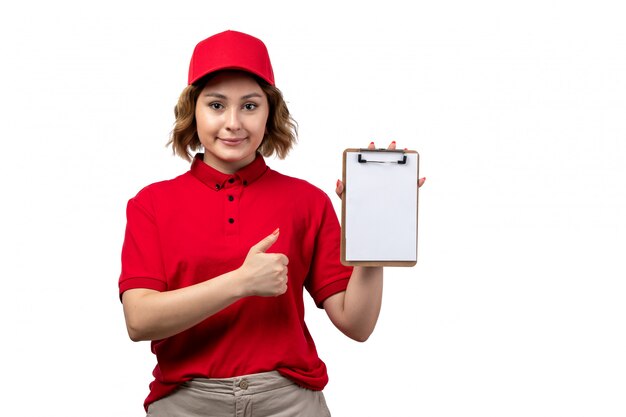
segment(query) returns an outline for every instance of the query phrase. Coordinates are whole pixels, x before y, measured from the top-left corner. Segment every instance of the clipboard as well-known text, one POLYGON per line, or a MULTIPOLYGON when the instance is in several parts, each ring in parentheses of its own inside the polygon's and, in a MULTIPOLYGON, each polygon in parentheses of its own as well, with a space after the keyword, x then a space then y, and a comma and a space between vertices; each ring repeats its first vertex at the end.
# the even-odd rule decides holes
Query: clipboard
POLYGON ((348 266, 394 266, 411 267, 417 264, 419 155, 417 151, 408 150, 362 149, 350 148, 343 151, 343 175, 344 191, 342 197, 342 218, 341 263, 348 266))

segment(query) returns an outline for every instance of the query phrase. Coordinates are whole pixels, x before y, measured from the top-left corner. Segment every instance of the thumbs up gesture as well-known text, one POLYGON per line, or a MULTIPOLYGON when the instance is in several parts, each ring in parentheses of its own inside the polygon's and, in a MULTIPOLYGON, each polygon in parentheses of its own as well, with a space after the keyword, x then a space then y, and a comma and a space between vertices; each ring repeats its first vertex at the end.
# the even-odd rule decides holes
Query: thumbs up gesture
POLYGON ((287 289, 287 272, 288 258, 283 254, 265 252, 277 241, 279 234, 279 228, 250 248, 245 260, 240 269, 243 278, 244 288, 244 292, 248 295, 264 296, 265 297, 282 295, 287 289))

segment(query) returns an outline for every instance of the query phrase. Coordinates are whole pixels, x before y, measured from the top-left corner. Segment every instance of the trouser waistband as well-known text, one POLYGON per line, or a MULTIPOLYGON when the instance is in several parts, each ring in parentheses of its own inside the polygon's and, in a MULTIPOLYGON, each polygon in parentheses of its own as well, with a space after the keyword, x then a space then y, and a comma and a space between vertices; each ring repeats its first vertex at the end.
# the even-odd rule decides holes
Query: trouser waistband
POLYGON ((282 376, 275 370, 270 372, 266 372, 221 379, 208 378, 196 378, 182 384, 183 386, 202 391, 221 394, 244 395, 250 395, 273 390, 296 384, 294 382, 282 376))

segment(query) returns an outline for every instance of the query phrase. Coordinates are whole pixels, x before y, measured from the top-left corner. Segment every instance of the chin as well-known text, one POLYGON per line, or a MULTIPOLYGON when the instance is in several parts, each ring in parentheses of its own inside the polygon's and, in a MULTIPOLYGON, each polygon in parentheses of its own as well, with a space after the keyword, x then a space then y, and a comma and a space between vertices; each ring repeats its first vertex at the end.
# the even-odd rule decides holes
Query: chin
POLYGON ((249 153, 245 153, 240 151, 232 151, 230 152, 224 152, 219 154, 218 157, 223 160, 226 161, 233 162, 240 161, 246 159, 249 155, 249 153))

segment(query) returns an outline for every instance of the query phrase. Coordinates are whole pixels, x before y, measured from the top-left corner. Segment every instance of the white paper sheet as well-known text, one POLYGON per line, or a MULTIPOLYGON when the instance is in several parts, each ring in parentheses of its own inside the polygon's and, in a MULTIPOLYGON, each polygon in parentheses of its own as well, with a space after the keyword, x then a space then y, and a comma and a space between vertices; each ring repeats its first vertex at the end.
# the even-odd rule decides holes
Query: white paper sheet
POLYGON ((407 159, 406 165, 395 163, 403 157, 403 153, 393 152, 349 151, 346 155, 345 216, 345 261, 417 261, 418 165, 419 161, 417 153, 406 153, 407 159), (358 163, 359 153, 368 163, 358 163), (373 161, 382 161, 387 163, 377 163, 373 161))

